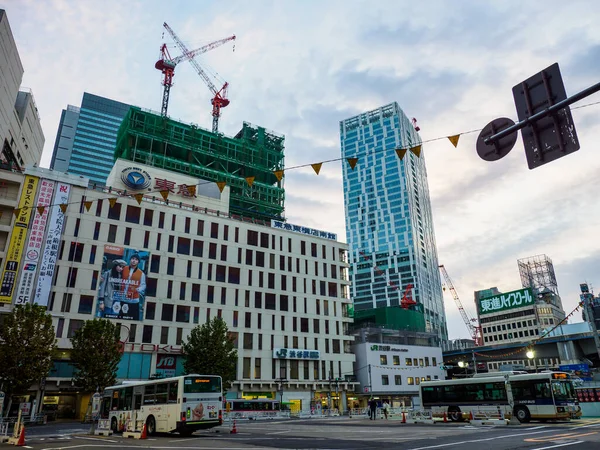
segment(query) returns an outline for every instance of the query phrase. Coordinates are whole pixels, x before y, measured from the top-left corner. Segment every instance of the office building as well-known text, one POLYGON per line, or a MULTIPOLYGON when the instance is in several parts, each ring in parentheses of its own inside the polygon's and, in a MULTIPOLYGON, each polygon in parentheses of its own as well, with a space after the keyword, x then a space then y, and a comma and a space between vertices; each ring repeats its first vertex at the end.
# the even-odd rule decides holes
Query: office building
POLYGON ((80 111, 79 107, 68 105, 66 109, 62 110, 60 120, 50 164, 50 169, 60 172, 68 172, 75 138, 80 111))
MULTIPOLYGON (((45 193, 36 200, 49 205, 42 223, 24 239, 19 240, 23 258, 30 254, 25 249, 40 242, 40 258, 35 264, 33 289, 24 293, 28 300, 47 307, 52 316, 59 348, 54 366, 45 383, 45 395, 79 411, 85 410, 87 401, 72 384, 73 368, 69 361, 70 338, 89 318, 102 317, 118 322, 128 337, 117 375, 119 380, 144 380, 154 375, 163 376, 181 374, 183 370, 182 344, 193 328, 215 317, 222 317, 235 337, 238 353, 237 378, 227 396, 235 398, 280 398, 308 412, 312 405, 329 401, 330 380, 353 373, 354 356, 351 351, 348 280, 347 245, 338 241, 335 234, 277 221, 259 224, 230 213, 228 185, 221 192, 216 183, 119 158, 106 181, 112 188, 88 186, 88 178, 39 168, 29 168, 25 174, 9 175, 20 177, 21 185, 45 193), (147 287, 136 303, 113 300, 112 308, 101 294, 100 275, 122 259, 129 263, 136 253, 147 287), (172 186, 166 201, 154 186, 172 186), (191 196, 188 186, 196 186, 195 196, 191 196), (56 245, 58 250, 55 254, 45 250, 56 245), (69 204, 64 214, 58 205, 69 204), (135 193, 143 194, 138 203, 135 193)), ((347 393, 353 390, 353 381, 339 383, 338 402, 340 408, 346 408, 347 393)), ((13 304, 21 303, 20 283, 7 299, 13 304)), ((0 296, 1 311, 9 312, 11 306, 0 296)), ((32 386, 32 395, 40 395, 39 386, 32 386)), ((14 189, 16 203, 22 189, 14 189)), ((23 271, 18 271, 13 278, 19 280, 23 271)))
POLYGON ((408 151, 401 160, 394 149, 418 146, 422 141, 408 118, 396 102, 339 122, 342 158, 359 158, 354 170, 348 163, 343 163, 343 183, 346 220, 346 233, 350 254, 351 297, 356 311, 389 306, 399 306, 405 290, 418 304, 416 308, 424 314, 427 331, 436 333, 441 341, 447 340, 447 328, 444 308, 424 154, 417 155, 408 151))
MULTIPOLYGON (((28 165, 39 164, 44 144, 44 137, 37 108, 32 93, 30 89, 20 87, 24 72, 18 51, 8 20, 6 12, 0 8, 0 163, 5 167, 21 169, 28 165)), ((4 186, 0 182, 0 189, 4 186)))

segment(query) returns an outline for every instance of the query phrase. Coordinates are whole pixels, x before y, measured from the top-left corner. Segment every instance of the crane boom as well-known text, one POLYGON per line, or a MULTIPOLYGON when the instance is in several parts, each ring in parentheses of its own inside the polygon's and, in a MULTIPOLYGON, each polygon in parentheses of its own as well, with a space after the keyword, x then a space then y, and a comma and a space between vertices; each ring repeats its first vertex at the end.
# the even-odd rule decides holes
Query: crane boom
POLYGON ((442 272, 443 276, 457 306, 464 322, 468 329, 472 338, 477 346, 483 345, 482 344, 481 328, 472 323, 476 321, 470 318, 464 308, 450 277, 445 268, 444 265, 439 265, 439 267, 442 272))
POLYGON ((205 53, 226 43, 237 38, 233 35, 223 39, 212 42, 204 46, 194 50, 189 51, 188 54, 184 54, 177 57, 172 60, 175 65, 190 58, 194 58, 199 55, 205 53))

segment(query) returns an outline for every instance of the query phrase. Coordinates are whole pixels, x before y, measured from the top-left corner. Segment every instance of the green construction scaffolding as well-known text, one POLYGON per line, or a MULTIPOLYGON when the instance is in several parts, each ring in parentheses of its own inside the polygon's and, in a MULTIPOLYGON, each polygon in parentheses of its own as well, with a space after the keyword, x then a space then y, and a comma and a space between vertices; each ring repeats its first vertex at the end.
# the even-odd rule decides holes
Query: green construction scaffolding
POLYGON ((232 138, 200 128, 194 125, 182 123, 136 107, 132 107, 123 121, 118 132, 114 159, 121 158, 165 169, 214 182, 226 182, 230 189, 230 213, 263 220, 277 219, 283 220, 285 193, 283 186, 283 177, 279 182, 273 171, 284 170, 284 137, 257 126, 244 122, 241 130, 232 138), (246 177, 255 177, 251 187, 246 180, 246 177))

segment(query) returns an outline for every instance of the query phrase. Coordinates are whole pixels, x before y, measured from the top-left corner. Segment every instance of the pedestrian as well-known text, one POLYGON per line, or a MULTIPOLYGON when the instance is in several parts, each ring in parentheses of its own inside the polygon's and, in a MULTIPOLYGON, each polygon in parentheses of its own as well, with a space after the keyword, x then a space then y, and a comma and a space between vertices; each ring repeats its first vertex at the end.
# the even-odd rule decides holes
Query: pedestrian
POLYGON ((376 413, 377 403, 375 399, 373 397, 370 401, 369 406, 369 416, 370 420, 376 420, 376 413))
POLYGON ((390 406, 386 399, 383 403, 383 410, 386 421, 388 419, 388 415, 390 406))

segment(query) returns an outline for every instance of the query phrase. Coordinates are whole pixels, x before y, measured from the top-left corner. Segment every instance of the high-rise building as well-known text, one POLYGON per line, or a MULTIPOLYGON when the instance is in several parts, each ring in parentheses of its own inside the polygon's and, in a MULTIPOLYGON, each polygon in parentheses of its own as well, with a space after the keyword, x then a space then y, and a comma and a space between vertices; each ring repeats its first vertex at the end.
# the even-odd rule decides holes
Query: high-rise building
POLYGON ((56 170, 64 170, 72 174, 86 176, 94 184, 105 185, 108 176, 114 164, 114 156, 117 133, 122 121, 131 106, 127 104, 85 92, 83 96, 80 108, 69 105, 66 110, 62 112, 50 166, 56 170))
POLYGON ((359 158, 354 170, 347 164, 343 164, 344 196, 346 219, 346 235, 351 256, 351 297, 356 311, 389 306, 398 306, 407 287, 414 286, 409 291, 418 303, 417 308, 424 314, 427 331, 434 332, 444 342, 447 338, 447 328, 438 263, 424 155, 408 151, 401 160, 394 149, 414 147, 421 144, 420 138, 409 119, 395 102, 340 122, 341 153, 343 158, 359 158))
POLYGON ((20 87, 24 71, 8 20, 6 12, 0 8, 0 165, 17 169, 22 169, 27 165, 38 164, 43 150, 44 142, 44 137, 37 108, 31 90, 20 87))

